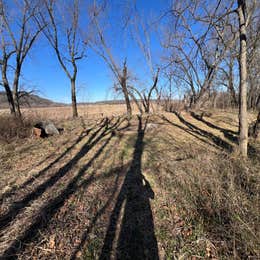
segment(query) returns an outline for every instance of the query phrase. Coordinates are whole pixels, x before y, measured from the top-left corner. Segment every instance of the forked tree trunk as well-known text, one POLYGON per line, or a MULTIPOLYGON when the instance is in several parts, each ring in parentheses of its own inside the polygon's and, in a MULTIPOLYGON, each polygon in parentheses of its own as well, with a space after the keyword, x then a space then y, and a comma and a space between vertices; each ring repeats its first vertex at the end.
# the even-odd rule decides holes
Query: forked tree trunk
POLYGON ((239 146, 241 154, 245 157, 247 157, 248 141, 248 133, 247 110, 247 50, 246 27, 246 20, 245 16, 246 8, 246 0, 238 0, 238 14, 239 18, 240 38, 240 54, 239 61, 240 81, 239 88, 240 92, 239 103, 239 146))
POLYGON ((71 79, 71 92, 72 108, 73 115, 74 119, 76 117, 78 117, 77 105, 76 96, 76 90, 75 83, 75 79, 71 79))

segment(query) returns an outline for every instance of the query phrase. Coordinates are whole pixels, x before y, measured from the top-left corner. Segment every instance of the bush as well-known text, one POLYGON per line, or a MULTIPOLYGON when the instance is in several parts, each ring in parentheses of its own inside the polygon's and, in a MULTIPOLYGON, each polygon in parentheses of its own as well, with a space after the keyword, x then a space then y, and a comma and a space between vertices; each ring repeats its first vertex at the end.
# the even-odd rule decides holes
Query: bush
POLYGON ((1 140, 8 143, 18 139, 23 139, 28 137, 31 136, 32 130, 32 128, 34 124, 34 120, 31 118, 26 118, 22 120, 20 120, 10 115, 0 115, 0 140, 1 140))

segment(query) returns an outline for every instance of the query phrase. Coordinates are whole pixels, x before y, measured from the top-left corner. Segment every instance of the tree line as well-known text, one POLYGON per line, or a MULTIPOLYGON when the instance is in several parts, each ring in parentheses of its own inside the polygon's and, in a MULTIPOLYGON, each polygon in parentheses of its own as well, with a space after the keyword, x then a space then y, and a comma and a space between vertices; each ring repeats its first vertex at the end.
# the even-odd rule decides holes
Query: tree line
MULTIPOLYGON (((11 114, 20 119, 22 118, 19 100, 21 92, 20 78, 23 70, 23 65, 33 46, 37 44, 40 36, 45 37, 65 75, 71 87, 72 117, 78 117, 76 91, 77 78, 79 71, 78 61, 87 58, 86 52, 90 48, 101 58, 110 70, 114 77, 114 90, 124 97, 128 117, 132 115, 132 104, 135 103, 141 113, 151 113, 151 100, 157 99, 159 104, 166 104, 166 109, 170 110, 172 101, 176 98, 176 92, 180 94, 179 98, 188 109, 196 109, 207 106, 213 106, 219 94, 224 92, 230 99, 230 104, 239 109, 239 120, 240 148, 242 155, 247 156, 248 131, 247 109, 259 109, 260 104, 259 63, 259 36, 260 28, 259 9, 259 2, 255 0, 217 0, 213 1, 201 0, 175 0, 169 5, 165 4, 164 10, 150 19, 142 17, 142 10, 138 10, 136 3, 131 1, 123 2, 118 19, 123 36, 127 34, 136 45, 137 52, 144 61, 148 72, 145 76, 145 83, 140 84, 135 75, 138 68, 129 68, 128 63, 128 57, 120 58, 116 55, 108 26, 110 14, 116 10, 110 9, 114 1, 78 0, 63 1, 59 0, 28 0, 14 1, 0 0, 0 24, 1 36, 0 51, 1 85, 5 90, 11 114), (152 43, 154 36, 158 39, 160 51, 159 58, 152 43)), ((121 35, 118 40, 124 42, 121 35)))

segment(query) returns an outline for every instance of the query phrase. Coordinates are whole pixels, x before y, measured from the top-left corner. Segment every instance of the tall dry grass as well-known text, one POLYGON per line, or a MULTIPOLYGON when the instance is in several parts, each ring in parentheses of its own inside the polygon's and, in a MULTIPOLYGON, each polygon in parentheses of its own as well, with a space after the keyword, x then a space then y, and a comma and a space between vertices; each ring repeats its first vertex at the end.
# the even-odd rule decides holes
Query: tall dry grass
MULTIPOLYGON (((78 115, 87 119, 97 119, 102 117, 111 116, 117 116, 121 115, 126 114, 126 108, 125 104, 88 104, 84 105, 78 105, 78 115)), ((54 120, 66 119, 70 119, 72 116, 72 110, 71 106, 63 106, 61 107, 43 107, 23 108, 22 111, 23 116, 25 117, 42 118, 54 120)), ((139 112, 137 106, 134 104, 132 104, 133 114, 138 114, 139 112)), ((162 108, 157 106, 156 104, 152 104, 153 110, 156 112, 161 110, 162 108)), ((0 110, 0 115, 9 114, 9 110, 7 109, 0 110)))
POLYGON ((32 128, 33 126, 36 122, 36 118, 28 117, 22 119, 24 120, 19 120, 13 116, 7 114, 3 114, 1 115, 0 116, 0 140, 8 143, 18 139, 23 139, 28 137, 31 136, 32 132, 32 128))
POLYGON ((259 215, 260 211, 259 204, 259 183, 260 164, 259 160, 245 160, 234 154, 219 153, 214 154, 190 145, 187 146, 183 145, 183 153, 186 159, 182 162, 181 166, 176 167, 176 163, 172 162, 167 162, 155 177, 160 184, 160 188, 172 199, 162 217, 163 221, 162 226, 159 230, 169 230, 161 234, 161 239, 169 242, 167 255, 171 257, 186 258, 196 256, 204 258, 235 259, 259 259, 260 255, 260 236, 259 215), (166 226, 172 219, 171 206, 176 207, 178 214, 185 224, 179 228, 183 230, 177 235, 171 236, 176 230, 176 223, 172 223, 172 227, 166 226), (175 230, 174 232, 168 229, 175 230), (167 220, 168 215, 169 222, 167 220))

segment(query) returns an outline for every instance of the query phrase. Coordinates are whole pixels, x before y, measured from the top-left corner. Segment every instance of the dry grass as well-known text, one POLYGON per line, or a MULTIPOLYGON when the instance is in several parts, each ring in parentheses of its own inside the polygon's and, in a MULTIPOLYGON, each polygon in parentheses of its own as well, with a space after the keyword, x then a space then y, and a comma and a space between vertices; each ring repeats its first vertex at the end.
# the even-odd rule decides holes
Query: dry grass
MULTIPOLYGON (((125 104, 90 104, 86 105, 78 105, 78 110, 79 116, 90 119, 98 119, 102 117, 111 116, 118 116, 126 113, 126 108, 125 104)), ((54 120, 70 119, 72 116, 72 110, 70 106, 64 107, 54 107, 32 108, 23 108, 22 111, 24 117, 46 119, 46 118, 54 120)), ((9 113, 9 109, 0 109, 0 115, 9 113)), ((137 114, 138 110, 135 104, 132 104, 133 110, 133 114, 137 114)), ((159 110, 154 103, 153 106, 154 112, 159 110)))
MULTIPOLYGON (((197 259, 202 258, 231 259, 259 258, 259 200, 260 144, 259 140, 250 140, 250 155, 248 160, 242 160, 237 153, 237 115, 231 112, 214 112, 212 116, 201 120, 187 113, 179 115, 168 113, 141 118, 144 135, 140 128, 140 121, 134 116, 129 123, 123 116, 116 117, 106 122, 95 108, 91 113, 75 120, 64 120, 66 112, 62 112, 54 118, 64 118, 57 123, 66 130, 62 135, 43 139, 26 138, 23 142, 6 144, 1 144, 0 175, 1 200, 0 217, 0 253, 14 254, 20 259, 69 259, 74 257, 81 259, 97 259, 101 256, 113 259, 117 256, 123 258, 135 254, 142 258, 156 259, 156 254, 161 259, 197 259), (134 251, 131 246, 137 246, 134 251)), ((111 116, 121 111, 117 105, 112 109, 103 111, 111 116)))
POLYGON ((10 143, 16 140, 27 138, 31 136, 32 131, 32 127, 35 123, 35 119, 31 118, 25 118, 27 119, 21 121, 14 117, 5 114, 1 115, 0 113, 0 142, 10 143))
MULTIPOLYGON (((259 257, 260 234, 259 223, 259 181, 260 163, 259 158, 254 157, 246 161, 240 158, 236 153, 236 146, 227 139, 215 129, 210 129, 197 120, 197 122, 187 114, 182 117, 197 128, 179 128, 180 122, 176 116, 168 114, 166 118, 175 124, 170 131, 168 125, 164 126, 163 134, 158 134, 157 138, 151 138, 147 143, 147 163, 146 167, 152 177, 156 187, 158 194, 154 207, 158 227, 157 231, 166 255, 170 258, 185 258, 196 257, 221 259, 259 257), (234 149, 232 153, 226 151, 226 147, 221 143, 217 147, 211 135, 206 136, 204 131, 211 133, 231 144, 234 149), (202 132, 197 131, 201 128, 202 132)), ((207 120, 213 122, 218 115, 207 120)), ((222 128, 226 123, 217 125, 222 128)), ((230 131, 233 128, 229 126, 230 131)))

